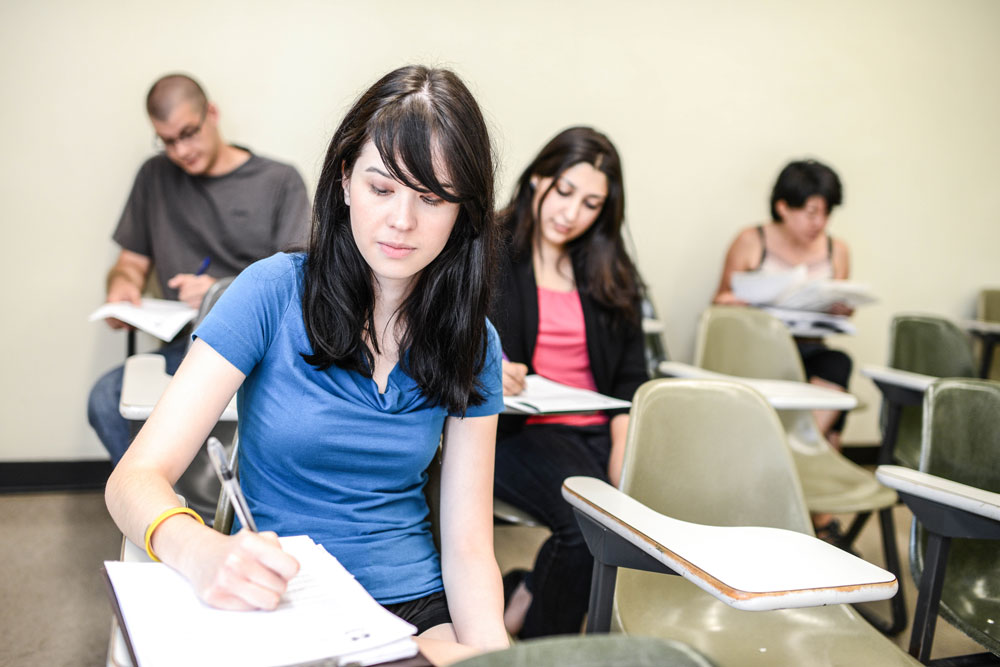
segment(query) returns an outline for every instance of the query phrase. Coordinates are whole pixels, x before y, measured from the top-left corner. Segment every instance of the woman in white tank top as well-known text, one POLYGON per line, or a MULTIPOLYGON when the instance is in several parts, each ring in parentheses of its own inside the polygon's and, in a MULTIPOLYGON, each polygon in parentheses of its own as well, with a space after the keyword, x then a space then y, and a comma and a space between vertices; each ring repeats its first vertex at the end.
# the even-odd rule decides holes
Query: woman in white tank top
MULTIPOLYGON (((839 178, 832 169, 814 160, 790 162, 781 172, 771 194, 771 223, 744 228, 730 245, 713 304, 746 305, 732 294, 731 274, 741 271, 784 272, 804 264, 810 279, 847 279, 850 271, 848 249, 844 242, 829 235, 826 230, 831 211, 842 202, 842 190, 839 178)), ((851 359, 842 352, 829 349, 818 339, 796 340, 810 382, 845 391, 851 368, 851 359)), ((820 427, 833 445, 839 447, 844 418, 844 413, 832 411, 818 411, 816 415, 820 427)), ((850 314, 852 310, 843 304, 836 304, 830 311, 837 314, 850 314)))

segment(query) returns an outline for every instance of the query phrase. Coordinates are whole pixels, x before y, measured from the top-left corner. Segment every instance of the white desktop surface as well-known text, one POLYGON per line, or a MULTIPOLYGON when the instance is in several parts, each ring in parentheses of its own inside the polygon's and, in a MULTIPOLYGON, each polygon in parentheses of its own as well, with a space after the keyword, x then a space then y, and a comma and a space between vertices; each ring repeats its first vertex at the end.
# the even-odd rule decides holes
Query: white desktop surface
POLYGON ((777 410, 849 410, 857 407, 857 399, 851 394, 803 382, 739 377, 715 372, 680 362, 664 361, 658 366, 658 370, 665 375, 679 378, 728 380, 746 385, 761 393, 771 406, 777 410))

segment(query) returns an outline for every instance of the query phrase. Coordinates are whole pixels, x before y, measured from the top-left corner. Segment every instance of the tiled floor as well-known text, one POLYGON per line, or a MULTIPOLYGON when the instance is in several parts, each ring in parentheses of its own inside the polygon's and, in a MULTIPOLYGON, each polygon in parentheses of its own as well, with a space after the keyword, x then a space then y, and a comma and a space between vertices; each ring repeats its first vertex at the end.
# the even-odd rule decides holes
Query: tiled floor
MULTIPOLYGON (((104 665, 111 614, 99 571, 103 560, 117 557, 121 536, 107 515, 100 492, 0 495, 0 667, 104 665)), ((546 537, 545 530, 510 526, 496 527, 496 554, 502 570, 530 566, 535 550, 546 537)), ((981 651, 979 647, 946 623, 939 622, 934 656, 981 651)), ((871 521, 858 541, 862 555, 880 563, 877 522, 871 521)), ((905 558, 909 526, 909 513, 902 505, 895 510, 901 555, 905 558)), ((911 617, 915 594, 908 575, 902 577, 911 617)), ((908 629, 895 640, 905 648, 909 635, 908 629)))

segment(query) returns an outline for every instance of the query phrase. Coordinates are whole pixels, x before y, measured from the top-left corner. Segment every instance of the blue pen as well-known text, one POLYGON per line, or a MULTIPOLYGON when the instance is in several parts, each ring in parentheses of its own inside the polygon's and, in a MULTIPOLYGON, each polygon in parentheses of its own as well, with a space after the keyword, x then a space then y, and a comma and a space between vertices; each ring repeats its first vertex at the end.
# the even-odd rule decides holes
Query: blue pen
POLYGON ((209 267, 211 262, 211 258, 207 255, 202 262, 200 266, 194 275, 199 276, 205 273, 209 267))

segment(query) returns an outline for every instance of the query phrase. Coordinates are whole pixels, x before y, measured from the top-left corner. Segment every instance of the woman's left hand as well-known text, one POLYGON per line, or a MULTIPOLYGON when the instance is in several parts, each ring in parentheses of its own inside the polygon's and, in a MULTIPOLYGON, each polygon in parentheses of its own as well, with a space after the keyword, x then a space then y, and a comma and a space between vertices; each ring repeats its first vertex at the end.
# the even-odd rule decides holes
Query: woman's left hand
POLYGON ((829 313, 836 315, 851 316, 855 310, 853 308, 842 302, 837 302, 832 305, 829 310, 829 313))

